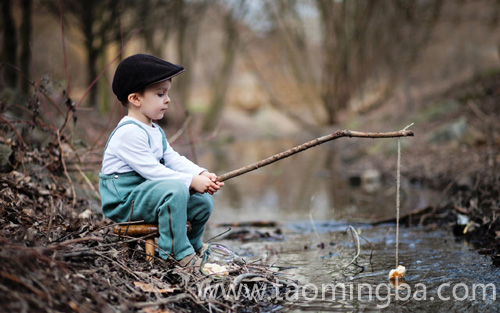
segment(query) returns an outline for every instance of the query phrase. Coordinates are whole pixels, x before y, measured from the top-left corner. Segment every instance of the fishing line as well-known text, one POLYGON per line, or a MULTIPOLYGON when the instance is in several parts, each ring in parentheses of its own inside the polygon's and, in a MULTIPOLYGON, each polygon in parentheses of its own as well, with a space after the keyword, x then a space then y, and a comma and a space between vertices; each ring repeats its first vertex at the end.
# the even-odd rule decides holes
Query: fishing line
MULTIPOLYGON (((400 189, 401 181, 400 177, 401 159, 401 141, 399 137, 398 139, 398 144, 397 165, 397 180, 396 201, 396 209, 397 213, 396 220, 396 269, 398 266, 398 256, 399 250, 398 252, 399 240, 399 230, 400 208, 400 189)), ((414 123, 409 124, 411 125, 406 126, 403 130, 404 131, 408 128, 412 126, 414 123)))
POLYGON ((398 256, 399 234, 399 230, 400 208, 400 177, 401 155, 401 147, 400 143, 401 141, 398 137, 398 144, 397 165, 397 180, 396 201, 396 209, 397 213, 396 220, 396 264, 395 268, 399 267, 398 266, 398 256))

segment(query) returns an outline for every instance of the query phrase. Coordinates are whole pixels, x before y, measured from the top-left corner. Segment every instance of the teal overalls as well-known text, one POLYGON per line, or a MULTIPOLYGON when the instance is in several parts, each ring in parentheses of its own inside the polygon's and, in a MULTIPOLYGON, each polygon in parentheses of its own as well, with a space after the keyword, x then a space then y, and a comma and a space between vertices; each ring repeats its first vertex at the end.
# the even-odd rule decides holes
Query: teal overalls
MULTIPOLYGON (((123 173, 117 173, 109 175, 99 174, 99 190, 101 197, 103 214, 115 222, 128 222, 133 200, 134 206, 131 221, 144 220, 145 223, 159 223, 159 234, 158 245, 161 249, 160 256, 166 260, 170 254, 178 261, 202 248, 202 243, 201 239, 205 225, 211 214, 213 207, 212 195, 196 193, 192 196, 184 183, 176 180, 147 180, 134 171, 123 173), (193 227, 187 235, 186 223, 188 219, 193 227)), ((148 142, 151 147, 149 134, 142 126, 133 121, 127 121, 118 125, 109 137, 105 151, 111 138, 119 127, 129 124, 135 124, 148 134, 148 142)), ((163 152, 165 152, 167 145, 166 137, 162 129, 155 124, 160 130, 162 134, 163 152)))

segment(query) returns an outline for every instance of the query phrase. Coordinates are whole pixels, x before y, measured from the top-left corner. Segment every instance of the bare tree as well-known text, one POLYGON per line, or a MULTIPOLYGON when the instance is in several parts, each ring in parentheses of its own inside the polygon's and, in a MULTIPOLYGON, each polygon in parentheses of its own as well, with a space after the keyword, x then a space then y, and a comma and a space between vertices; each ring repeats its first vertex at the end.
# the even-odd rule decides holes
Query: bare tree
POLYGON ((3 65, 3 71, 5 83, 8 87, 15 88, 17 87, 17 79, 18 75, 17 70, 13 67, 17 66, 17 54, 18 40, 14 21, 12 7, 12 0, 1 0, 2 21, 3 35, 2 61, 3 65))
POLYGON ((176 90, 177 98, 184 106, 187 104, 191 87, 194 71, 194 66, 197 55, 196 55, 201 22, 203 19, 203 15, 208 7, 214 1, 203 1, 198 3, 185 0, 173 0, 174 4, 173 9, 175 13, 173 17, 177 30, 177 48, 179 61, 187 70, 185 73, 177 78, 177 85, 176 90))
MULTIPOLYGON (((265 1, 266 10, 274 24, 274 37, 279 41, 284 53, 282 55, 295 81, 293 88, 299 90, 298 94, 302 98, 302 102, 306 104, 314 118, 315 122, 322 123, 324 113, 317 109, 314 104, 317 92, 315 86, 319 85, 316 73, 316 68, 313 61, 314 52, 311 51, 311 41, 308 37, 304 19, 299 12, 303 9, 304 1, 296 0, 280 0, 278 1, 265 1)), ((268 91, 271 99, 271 105, 308 130, 313 131, 314 126, 303 118, 293 112, 283 104, 284 101, 277 98, 271 90, 268 91)))
MULTIPOLYGON (((378 1, 286 0, 263 1, 272 28, 267 34, 274 46, 266 58, 268 63, 274 58, 273 70, 281 71, 280 85, 276 84, 277 74, 260 74, 266 81, 263 85, 270 95, 272 104, 301 125, 311 124, 293 112, 293 108, 285 105, 291 101, 301 99, 317 123, 332 124, 336 122, 340 111, 346 109, 354 96, 358 94, 370 83, 385 79, 388 86, 394 85, 402 71, 411 69, 427 42, 439 18, 443 0, 431 1, 402 1, 398 0, 378 1), (270 57, 273 50, 279 52, 280 57, 270 57), (289 91, 283 92, 283 83, 288 84, 289 91), (318 33, 315 25, 320 27, 319 42, 317 41, 318 33), (309 23, 308 29, 304 23, 309 23)), ((388 97, 392 89, 388 88, 379 97, 388 97)))
MULTIPOLYGON (((118 21, 122 10, 121 6, 122 2, 118 0, 88 0, 84 1, 74 0, 61 1, 62 7, 62 12, 65 23, 70 26, 75 27, 82 33, 84 39, 83 42, 87 57, 87 82, 89 87, 96 78, 102 65, 100 63, 108 46, 119 37, 118 21)), ((98 85, 95 85, 90 91, 87 100, 92 107, 97 104, 98 85)), ((59 3, 52 1, 45 1, 44 3, 51 11, 55 16, 60 17, 59 3)))
POLYGON ((225 36, 223 46, 221 53, 223 55, 220 69, 213 81, 212 89, 213 93, 209 108, 204 120, 203 127, 203 131, 210 131, 214 129, 218 123, 225 104, 225 100, 232 72, 240 43, 240 36, 238 28, 238 22, 245 13, 245 0, 234 3, 232 8, 227 8, 227 10, 224 14, 224 32, 225 36))
POLYGON ((174 0, 138 0, 133 2, 134 6, 130 5, 128 10, 133 16, 134 25, 140 25, 142 29, 140 35, 143 39, 148 52, 158 57, 165 55, 165 43, 169 37, 177 31, 178 25, 176 24, 177 16, 176 6, 178 1, 174 0))
POLYGON ((30 72, 31 70, 30 45, 32 29, 32 13, 33 9, 32 4, 32 0, 22 0, 22 18, 23 22, 22 24, 20 33, 21 37, 21 43, 20 60, 19 58, 21 72, 26 76, 20 79, 20 84, 21 90, 23 94, 27 95, 29 90, 30 85, 28 79, 31 77, 30 72))
POLYGON ((322 82, 322 95, 324 107, 328 115, 328 124, 336 121, 338 112, 346 107, 353 94, 363 86, 367 80, 382 72, 395 79, 401 67, 411 68, 428 39, 438 18, 442 4, 441 0, 427 2, 407 1, 344 1, 316 0, 323 26, 324 66, 322 82))

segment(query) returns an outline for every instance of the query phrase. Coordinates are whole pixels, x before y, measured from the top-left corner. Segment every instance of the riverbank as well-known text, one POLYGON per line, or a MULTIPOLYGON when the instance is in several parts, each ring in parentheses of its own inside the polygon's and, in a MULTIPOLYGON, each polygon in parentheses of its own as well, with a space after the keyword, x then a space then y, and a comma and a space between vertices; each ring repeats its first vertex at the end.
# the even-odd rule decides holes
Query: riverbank
MULTIPOLYGON (((439 191, 441 195, 439 203, 429 207, 423 208, 405 216, 407 223, 429 225, 437 225, 449 228, 459 238, 471 242, 479 253, 491 256, 493 263, 499 267, 500 263, 500 127, 498 121, 500 117, 500 73, 494 72, 475 77, 444 92, 421 99, 422 105, 416 110, 401 110, 389 113, 382 110, 376 113, 379 119, 385 114, 389 125, 401 125, 401 128, 411 123, 416 123, 410 128, 416 133, 414 138, 402 139, 402 165, 401 174, 408 183, 439 191)), ((367 155, 352 162, 351 171, 362 172, 370 168, 376 168, 382 172, 387 180, 394 180, 396 146, 394 142, 380 142, 365 148, 361 143, 351 144, 347 150, 349 155, 367 155)))

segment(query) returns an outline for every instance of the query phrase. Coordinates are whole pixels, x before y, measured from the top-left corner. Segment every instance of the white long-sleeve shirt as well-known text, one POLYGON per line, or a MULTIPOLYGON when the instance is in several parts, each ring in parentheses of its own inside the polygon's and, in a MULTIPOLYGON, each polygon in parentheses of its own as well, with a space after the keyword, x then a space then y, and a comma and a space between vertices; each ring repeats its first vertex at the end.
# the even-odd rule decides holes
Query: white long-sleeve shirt
POLYGON ((117 173, 122 173, 135 171, 147 180, 157 180, 170 179, 183 181, 189 189, 194 175, 197 175, 206 170, 200 167, 186 158, 180 155, 167 143, 167 148, 163 154, 162 135, 160 129, 156 126, 150 126, 139 121, 131 117, 126 116, 121 120, 119 124, 127 121, 133 121, 141 125, 148 133, 135 124, 129 124, 119 127, 109 140, 106 150, 104 152, 102 166, 102 173, 107 175, 117 173), (162 158, 166 161, 164 165, 158 161, 162 158), (148 141, 148 135, 149 133, 150 143, 148 141))

